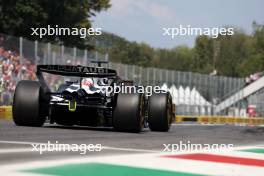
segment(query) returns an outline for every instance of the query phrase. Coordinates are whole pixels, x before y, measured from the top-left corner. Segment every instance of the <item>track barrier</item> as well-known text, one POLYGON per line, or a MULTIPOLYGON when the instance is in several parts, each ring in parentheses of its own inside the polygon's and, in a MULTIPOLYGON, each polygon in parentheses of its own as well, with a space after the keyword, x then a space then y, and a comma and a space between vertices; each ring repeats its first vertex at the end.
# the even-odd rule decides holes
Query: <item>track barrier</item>
POLYGON ((260 117, 249 118, 247 117, 238 117, 220 116, 178 116, 177 114, 175 121, 176 123, 180 123, 193 122, 200 124, 217 124, 236 125, 251 125, 253 126, 264 125, 264 118, 260 117))
POLYGON ((11 120, 12 118, 12 106, 0 106, 0 119, 2 119, 11 120))
MULTIPOLYGON (((189 123, 208 124, 217 124, 236 125, 251 125, 253 126, 264 125, 264 118, 260 117, 256 117, 252 118, 253 117, 247 118, 249 117, 244 118, 240 117, 218 116, 188 116, 176 115, 175 122, 176 123, 189 123)), ((12 106, 0 106, 0 119, 12 120, 12 106)))

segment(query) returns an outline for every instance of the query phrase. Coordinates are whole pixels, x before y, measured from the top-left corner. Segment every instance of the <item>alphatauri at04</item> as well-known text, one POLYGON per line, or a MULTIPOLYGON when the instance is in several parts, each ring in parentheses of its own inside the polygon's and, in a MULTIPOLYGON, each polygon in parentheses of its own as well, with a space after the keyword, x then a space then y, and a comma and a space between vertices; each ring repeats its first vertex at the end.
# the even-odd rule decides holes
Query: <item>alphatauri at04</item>
POLYGON ((102 67, 100 61, 96 67, 60 65, 38 65, 36 74, 39 81, 22 80, 18 83, 15 91, 13 103, 13 119, 16 125, 23 126, 43 126, 44 122, 48 120, 51 124, 55 123, 68 126, 76 125, 85 126, 101 126, 114 127, 117 131, 136 132, 140 132, 144 128, 148 127, 153 131, 168 131, 174 119, 173 105, 171 96, 168 92, 155 94, 148 97, 141 93, 106 93, 101 87, 107 85, 107 86, 133 84, 132 81, 125 81, 120 78, 115 70, 102 67), (67 77, 78 77, 74 80, 70 79, 60 84, 55 91, 51 91, 44 78, 43 72, 54 75, 59 75, 67 77))

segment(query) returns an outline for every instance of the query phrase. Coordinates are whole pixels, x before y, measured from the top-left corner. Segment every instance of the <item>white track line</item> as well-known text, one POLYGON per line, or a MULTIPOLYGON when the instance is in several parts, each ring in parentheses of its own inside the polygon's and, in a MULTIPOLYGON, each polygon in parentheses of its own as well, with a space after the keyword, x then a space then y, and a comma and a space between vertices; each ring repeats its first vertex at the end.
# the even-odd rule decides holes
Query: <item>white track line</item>
POLYGON ((74 164, 94 162, 99 163, 119 165, 134 167, 164 170, 190 173, 201 174, 216 176, 222 175, 223 176, 229 175, 244 176, 252 175, 257 176, 263 176, 264 171, 264 167, 247 166, 232 164, 217 163, 201 161, 197 161, 180 159, 162 158, 160 153, 156 153, 154 154, 132 154, 128 155, 108 156, 82 157, 75 158, 71 159, 64 159, 33 162, 18 164, 8 165, 4 166, 0 166, 1 173, 6 175, 6 174, 14 172, 15 170, 19 170, 32 169, 44 167, 51 167, 68 164, 74 164))
MULTIPOLYGON (((102 150, 112 150, 123 151, 138 152, 153 153, 160 152, 162 151, 154 150, 139 149, 133 148, 123 148, 107 146, 102 146, 102 150)), ((46 143, 31 142, 23 141, 0 141, 0 143, 11 144, 27 145, 44 144, 48 144, 46 143)), ((14 154, 16 152, 28 152, 32 151, 30 149, 32 148, 16 148, 14 149, 0 149, 0 153, 12 153, 13 150, 14 154)), ((61 144, 63 143, 59 143, 57 144, 61 144)), ((49 151, 44 151, 47 152, 49 151)))
POLYGON ((17 148, 13 149, 0 149, 0 154, 13 153, 22 153, 29 152, 33 152, 31 148, 17 148))
MULTIPOLYGON (((119 154, 104 156, 89 156, 75 157, 66 159, 46 160, 42 160, 31 162, 16 164, 8 164, 0 166, 1 174, 8 175, 13 175, 15 174, 20 175, 20 173, 16 172, 18 170, 31 169, 43 167, 48 167, 69 164, 85 163, 90 162, 105 163, 144 168, 164 170, 202 174, 216 176, 222 175, 223 176, 227 175, 246 176, 250 175, 259 176, 263 176, 264 171, 264 167, 247 166, 232 164, 217 163, 202 161, 187 160, 181 159, 175 159, 159 157, 162 155, 167 155, 168 153, 164 153, 150 150, 139 149, 129 148, 118 148, 114 147, 104 146, 103 149, 116 150, 128 151, 151 152, 155 153, 127 154, 119 154)), ((236 153, 232 151, 223 151, 218 153, 221 154, 243 157, 248 157, 253 154, 246 153, 240 152, 236 153)), ((0 143, 27 144, 36 144, 33 142, 11 141, 0 141, 0 143)), ((246 149, 250 148, 263 147, 263 144, 258 146, 250 146, 234 147, 234 150, 246 149)), ((175 155, 190 152, 179 152, 175 153, 170 153, 175 155)), ((260 158, 256 153, 252 158, 260 158)), ((215 153, 213 152, 207 151, 206 153, 215 153)), ((22 150, 21 148, 16 150, 22 150)), ((10 149, 10 151, 14 149, 10 149)))
POLYGON ((34 144, 47 144, 45 143, 31 142, 21 141, 8 141, 0 140, 0 143, 13 144, 29 145, 34 144))
MULTIPOLYGON (((129 148, 123 148, 107 146, 102 146, 102 149, 109 150, 125 151, 138 152, 155 153, 159 153, 163 151, 161 150, 149 150, 145 149, 129 148)), ((31 142, 25 141, 0 141, 0 143, 11 144, 32 145, 31 146, 34 144, 48 144, 46 143, 31 142)), ((257 144, 253 146, 243 146, 233 147, 233 150, 241 150, 245 149, 256 148, 258 147, 263 148, 264 146, 264 144, 257 144)), ((176 154, 183 153, 190 153, 205 152, 209 152, 211 151, 206 151, 202 150, 200 151, 177 151, 176 154)), ((27 148, 16 148, 14 149, 0 149, 0 151, 3 150, 11 151, 13 150, 15 151, 16 149, 18 153, 20 149, 21 151, 21 152, 27 148)), ((61 144, 63 143, 59 143, 57 144, 61 144)), ((169 152, 170 154, 173 152, 169 152)), ((165 153, 164 151, 163 153, 165 153)), ((168 153, 167 151, 166 153, 168 153)))
MULTIPOLYGON (((127 148, 119 148, 104 146, 102 146, 102 151, 105 150, 112 150, 121 151, 136 152, 153 153, 157 153, 162 151, 150 150, 139 149, 127 148)), ((32 148, 15 148, 13 149, 0 149, 0 154, 13 153, 19 153, 30 152, 39 154, 39 152, 37 151, 32 151, 32 148)), ((43 153, 58 152, 64 152, 65 154, 65 151, 42 151, 43 153)), ((99 150, 98 152, 100 152, 99 150)))
POLYGON ((154 150, 148 150, 142 149, 128 148, 121 148, 115 147, 103 146, 102 149, 114 150, 123 151, 139 152, 153 153, 157 153, 162 151, 154 150))

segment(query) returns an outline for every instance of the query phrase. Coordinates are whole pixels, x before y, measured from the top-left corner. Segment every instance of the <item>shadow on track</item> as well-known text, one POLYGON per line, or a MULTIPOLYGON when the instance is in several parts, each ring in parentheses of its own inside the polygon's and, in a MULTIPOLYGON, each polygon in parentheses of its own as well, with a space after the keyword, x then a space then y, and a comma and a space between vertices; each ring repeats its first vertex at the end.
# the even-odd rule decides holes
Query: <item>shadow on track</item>
MULTIPOLYGON (((99 127, 83 126, 66 126, 54 124, 54 125, 45 126, 44 124, 43 128, 63 129, 76 130, 82 130, 97 131, 113 132, 124 133, 134 133, 132 132, 121 132, 116 130, 112 127, 99 127)), ((144 128, 139 134, 142 133, 144 133, 148 131, 148 130, 144 128)))
POLYGON ((264 135, 264 127, 259 127, 257 128, 253 128, 247 129, 243 132, 246 133, 255 134, 260 135, 264 135))

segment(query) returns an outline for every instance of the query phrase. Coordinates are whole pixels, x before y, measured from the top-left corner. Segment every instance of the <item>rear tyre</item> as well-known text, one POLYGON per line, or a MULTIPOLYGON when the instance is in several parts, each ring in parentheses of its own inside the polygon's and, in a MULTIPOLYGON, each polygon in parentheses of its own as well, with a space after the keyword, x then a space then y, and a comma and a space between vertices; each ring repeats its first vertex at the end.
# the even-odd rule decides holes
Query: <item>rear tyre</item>
POLYGON ((141 131, 143 127, 144 119, 143 111, 144 109, 143 104, 144 106, 143 97, 141 94, 124 94, 120 93, 117 97, 117 101, 113 117, 113 125, 115 129, 119 131, 134 132, 136 133, 141 131))
POLYGON ((47 115, 48 109, 48 101, 46 97, 45 99, 45 94, 43 89, 37 81, 32 81, 24 80, 19 82, 16 88, 14 96, 13 105, 13 119, 16 125, 23 126, 43 126, 43 125, 45 121, 45 116, 47 115))
POLYGON ((149 108, 148 117, 149 127, 151 130, 152 131, 160 131, 165 132, 169 130, 171 124, 173 119, 174 119, 173 107, 172 106, 172 101, 171 97, 169 93, 162 93, 158 94, 154 94, 150 97, 149 102, 149 108))

